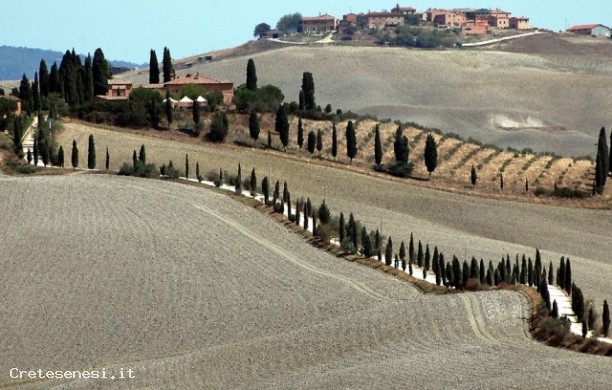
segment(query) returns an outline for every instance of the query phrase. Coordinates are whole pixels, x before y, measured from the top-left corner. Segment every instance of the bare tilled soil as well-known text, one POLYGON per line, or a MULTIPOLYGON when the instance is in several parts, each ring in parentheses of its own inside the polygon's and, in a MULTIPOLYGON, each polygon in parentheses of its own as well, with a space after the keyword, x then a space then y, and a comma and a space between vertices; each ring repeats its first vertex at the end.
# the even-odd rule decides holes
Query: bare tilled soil
MULTIPOLYGON (((235 175, 238 161, 242 164, 243 179, 254 166, 260 183, 264 175, 271 175, 272 182, 287 180, 293 198, 310 196, 316 205, 324 198, 334 214, 351 212, 370 229, 380 228, 385 235, 391 235, 395 243, 408 240, 412 231, 416 239, 436 246, 450 258, 454 252, 460 259, 474 257, 497 260, 508 252, 512 258, 518 253, 534 257, 536 247, 543 251, 545 264, 552 260, 556 267, 561 255, 571 257, 574 279, 587 295, 594 297, 598 308, 604 299, 610 299, 612 295, 609 279, 612 274, 612 261, 610 254, 609 233, 612 229, 612 210, 589 210, 485 199, 442 192, 414 186, 401 181, 390 181, 320 165, 289 159, 280 153, 267 153, 247 148, 232 149, 201 145, 195 145, 90 127, 78 124, 66 124, 59 140, 64 145, 70 145, 75 138, 81 152, 81 160, 86 160, 87 136, 94 133, 99 157, 108 145, 111 156, 111 168, 118 169, 124 161, 131 163, 133 150, 138 150, 142 144, 146 145, 148 160, 160 165, 172 159, 176 168, 183 171, 185 154, 189 154, 192 173, 196 162, 200 162, 201 172, 218 171, 220 167, 235 175)), ((523 184, 519 180, 516 184, 506 183, 519 187, 523 184)))
MULTIPOLYGON (((244 83, 246 64, 249 56, 255 60, 259 85, 272 84, 281 88, 287 101, 297 101, 303 71, 312 72, 315 81, 317 103, 324 107, 328 102, 335 108, 373 114, 380 117, 411 121, 448 132, 456 132, 465 137, 471 136, 484 142, 521 149, 529 147, 537 151, 550 151, 570 156, 593 155, 599 127, 611 125, 608 107, 612 105, 610 93, 612 65, 608 43, 592 44, 587 40, 571 41, 572 37, 561 37, 542 34, 506 43, 508 49, 430 51, 382 47, 311 46, 289 47, 220 60, 179 71, 179 75, 198 72, 217 79, 230 79, 237 85, 244 83), (546 51, 547 44, 554 48, 546 51)), ((129 73, 121 76, 139 82, 147 82, 146 73, 139 75, 129 73)))
POLYGON ((0 351, 1 385, 27 389, 154 388, 395 388, 408 385, 423 388, 581 388, 606 389, 610 385, 609 358, 584 355, 547 347, 530 339, 526 332, 527 300, 519 293, 501 292, 426 297, 408 284, 371 269, 343 261, 306 244, 303 239, 253 209, 209 190, 150 180, 94 175, 74 175, 60 177, 0 178, 1 210, 5 217, 5 234, 0 236, 2 271, 0 278, 1 328, 0 351), (120 367, 132 369, 135 379, 14 381, 8 377, 9 368, 54 370, 79 370, 105 367, 115 375, 120 367))

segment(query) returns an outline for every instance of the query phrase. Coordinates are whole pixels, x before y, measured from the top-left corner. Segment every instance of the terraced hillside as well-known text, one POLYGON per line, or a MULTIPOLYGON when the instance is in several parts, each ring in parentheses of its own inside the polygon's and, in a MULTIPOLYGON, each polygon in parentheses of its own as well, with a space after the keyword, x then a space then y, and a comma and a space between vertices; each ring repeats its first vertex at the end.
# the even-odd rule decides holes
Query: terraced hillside
MULTIPOLYGON (((259 84, 275 84, 283 90, 287 101, 297 101, 303 71, 309 71, 314 75, 317 103, 323 107, 329 102, 334 108, 374 114, 379 117, 409 121, 478 139, 483 142, 519 149, 529 147, 536 151, 549 151, 568 156, 593 155, 598 128, 610 125, 609 108, 612 104, 612 96, 607 92, 612 89, 610 49, 599 49, 602 54, 596 57, 581 54, 581 48, 592 46, 587 42, 569 48, 554 43, 565 38, 543 35, 513 41, 513 52, 466 50, 432 51, 374 47, 312 46, 288 47, 240 57, 233 57, 180 70, 179 74, 199 72, 213 78, 234 80, 235 86, 244 83, 247 58, 255 59, 259 84), (520 52, 520 47, 528 45, 532 38, 541 49, 553 45, 559 49, 549 54, 544 49, 520 52)), ((147 70, 120 76, 139 82, 147 82, 147 70)))
POLYGON ((9 369, 78 370, 104 367, 116 375, 120 367, 132 369, 135 379, 112 380, 112 388, 242 388, 383 388, 413 386, 421 388, 555 388, 559 387, 604 389, 610 386, 609 358, 584 355, 547 347, 530 339, 525 332, 526 300, 519 294, 504 292, 424 297, 409 285, 369 269, 339 260, 304 243, 301 238, 250 208, 207 190, 158 181, 95 175, 76 175, 59 177, 0 178, 1 210, 5 217, 5 234, 0 236, 2 273, 0 277, 0 324, 3 336, 0 340, 0 385, 23 389, 109 388, 111 380, 13 380, 8 377, 9 369), (440 375, 430 375, 433 366, 440 375))
MULTIPOLYGON (((551 260, 557 263, 561 255, 571 257, 574 279, 598 305, 611 296, 609 277, 612 273, 608 232, 612 231, 612 210, 589 210, 487 199, 438 191, 408 184, 404 181, 391 181, 332 167, 286 157, 284 153, 267 153, 256 149, 220 147, 202 143, 187 143, 129 133, 101 129, 68 122, 59 138, 61 144, 70 145, 75 138, 81 151, 87 150, 87 136, 94 134, 99 156, 104 156, 103 150, 108 146, 111 154, 111 168, 118 169, 123 162, 131 162, 133 150, 138 150, 142 144, 146 145, 148 160, 160 166, 172 159, 176 167, 182 170, 186 153, 192 165, 199 161, 203 173, 222 169, 235 173, 238 161, 242 164, 243 176, 254 167, 260 180, 265 175, 271 175, 272 181, 287 181, 293 197, 308 196, 317 204, 324 198, 333 212, 354 213, 367 227, 374 228, 379 227, 396 241, 408 241, 412 231, 416 238, 435 245, 446 254, 456 253, 462 260, 465 256, 496 260, 507 253, 534 253, 536 247, 542 251, 544 264, 551 260)), ((453 143, 454 139, 443 141, 453 143)))

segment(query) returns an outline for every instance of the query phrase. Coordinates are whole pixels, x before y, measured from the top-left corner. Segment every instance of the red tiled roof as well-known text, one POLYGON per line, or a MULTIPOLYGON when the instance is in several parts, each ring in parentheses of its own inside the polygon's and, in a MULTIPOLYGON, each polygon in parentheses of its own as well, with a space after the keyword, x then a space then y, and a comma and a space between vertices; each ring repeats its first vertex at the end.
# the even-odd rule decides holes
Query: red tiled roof
POLYGON ((326 14, 322 15, 313 17, 303 17, 302 20, 305 21, 309 21, 328 20, 333 20, 337 19, 333 16, 326 14))
POLYGON ((7 95, 9 96, 0 96, 0 98, 7 98, 7 99, 19 102, 21 101, 21 99, 17 97, 12 95, 7 95))
POLYGON ((412 7, 400 7, 399 10, 402 11, 408 12, 415 11, 416 11, 416 9, 412 7))
POLYGON ((368 17, 402 17, 404 16, 400 13, 388 12, 370 12, 365 15, 368 17))
POLYGON ((587 24, 585 25, 577 25, 573 26, 568 29, 570 31, 579 30, 583 30, 597 28, 595 27, 601 26, 606 27, 600 24, 587 24))
POLYGON ((215 84, 232 83, 228 80, 217 80, 196 74, 196 75, 192 76, 188 75, 188 76, 178 78, 168 82, 164 85, 177 85, 200 84, 215 84))

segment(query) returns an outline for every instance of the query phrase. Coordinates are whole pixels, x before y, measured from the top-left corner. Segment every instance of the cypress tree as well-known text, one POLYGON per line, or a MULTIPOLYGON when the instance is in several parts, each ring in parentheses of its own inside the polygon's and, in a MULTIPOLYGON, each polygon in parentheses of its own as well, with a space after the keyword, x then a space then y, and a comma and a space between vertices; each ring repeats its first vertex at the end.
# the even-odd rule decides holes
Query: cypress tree
POLYGON ((481 280, 480 279, 479 264, 475 257, 472 257, 471 261, 470 272, 470 278, 481 280))
POLYGON ((338 147, 337 140, 337 135, 336 122, 332 123, 332 155, 334 159, 335 160, 337 156, 338 147))
POLYGON ((33 110, 38 111, 40 111, 41 107, 41 103, 40 101, 41 97, 40 93, 38 77, 38 73, 36 72, 35 71, 34 81, 32 84, 32 90, 33 106, 33 110))
POLYGON ((302 82, 302 91, 304 95, 304 110, 313 110, 316 108, 315 97, 315 86, 313 77, 310 72, 304 72, 302 82))
POLYGON ((316 148, 319 153, 321 152, 323 146, 323 142, 322 137, 323 137, 322 130, 320 129, 318 129, 316 137, 316 148))
POLYGON ((54 63, 51 67, 49 77, 49 92, 52 93, 56 93, 60 94, 61 92, 60 83, 61 85, 58 68, 56 61, 54 63))
POLYGON ((166 96, 164 104, 164 108, 167 122, 168 122, 168 127, 171 127, 170 126, 173 121, 173 110, 171 98, 169 90, 166 91, 166 96))
POLYGON ((480 278, 480 282, 483 283, 485 282, 486 275, 486 271, 484 261, 481 257, 480 261, 479 274, 480 278))
POLYGON ((199 136, 199 132, 200 132, 199 128, 201 116, 200 109, 200 103, 196 100, 194 100, 192 106, 192 118, 195 126, 194 127, 194 132, 196 136, 199 136))
POLYGON ((264 198, 264 202, 267 206, 269 199, 269 190, 270 192, 269 184, 269 180, 267 176, 262 179, 261 188, 262 186, 262 191, 264 198))
POLYGON ((289 138, 289 123, 286 111, 282 105, 279 106, 276 112, 275 129, 279 134, 280 140, 284 147, 285 151, 288 144, 289 138))
POLYGON ((489 261, 488 268, 487 267, 486 283, 491 286, 494 286, 494 271, 493 266, 491 261, 489 261))
POLYGON ((300 149, 303 147, 304 139, 304 132, 302 120, 301 118, 298 118, 298 125, 297 142, 300 149))
POLYGON ((110 157, 108 147, 106 148, 105 161, 105 168, 108 172, 110 165, 110 157))
POLYGON ((471 173, 470 177, 472 186, 475 187, 476 183, 478 178, 476 169, 474 165, 472 165, 471 168, 471 173))
POLYGON ((529 190, 529 186, 528 179, 525 179, 525 191, 527 194, 529 190))
POLYGON ((549 264, 548 280, 548 284, 553 285, 554 281, 553 276, 553 265, 551 260, 549 264))
POLYGON ((600 130, 597 148, 597 152, 595 172, 595 180, 596 192, 602 193, 604 188, 609 170, 609 165, 610 159, 605 132, 605 128, 602 127, 600 130))
POLYGON ((289 196, 289 186, 288 186, 286 181, 284 182, 283 183, 283 199, 286 203, 289 196))
POLYGON ((431 255, 430 250, 428 244, 426 244, 425 252, 424 265, 425 270, 429 270, 430 269, 431 259, 431 255))
POLYGON ((327 224, 330 222, 331 216, 329 209, 326 204, 324 199, 320 206, 318 210, 318 214, 319 220, 322 224, 327 224))
POLYGON ((296 209, 294 223, 299 226, 300 218, 300 209, 301 205, 300 203, 300 199, 297 199, 295 209, 296 209))
POLYGON ((167 47, 164 47, 163 58, 162 62, 163 76, 163 82, 166 83, 172 80, 172 75, 174 72, 170 51, 167 47))
POLYGON ((339 222, 338 232, 339 238, 339 242, 341 243, 344 241, 346 232, 345 225, 345 221, 343 213, 342 212, 340 213, 339 222))
POLYGON ((406 251, 405 246, 403 241, 402 240, 399 251, 399 256, 402 261, 404 261, 406 257, 406 251))
POLYGON ((71 157, 72 168, 77 168, 79 163, 78 150, 77 145, 75 140, 73 140, 72 150, 71 157))
POLYGON ((583 319, 581 324, 582 328, 582 337, 585 338, 587 337, 588 331, 587 324, 585 319, 583 319))
MULTIPOLYGON (((237 194, 241 194, 242 192, 242 185, 241 170, 241 166, 239 162, 238 167, 238 171, 235 183, 235 191, 237 194)), ((288 199, 288 194, 287 197, 288 199)))
POLYGON ((427 168, 429 174, 429 178, 431 179, 431 175, 435 170, 437 166, 437 145, 434 138, 431 134, 428 134, 426 141, 424 152, 424 157, 427 168))
POLYGON ((564 284, 566 292, 570 292, 571 291, 572 279, 572 273, 570 260, 571 259, 567 258, 565 268, 565 279, 564 284))
POLYGON ((308 201, 304 204, 304 229, 307 230, 309 229, 309 225, 310 209, 310 200, 308 197, 308 201))
POLYGON ((247 65, 246 76, 246 86, 248 90, 252 91, 256 91, 257 89, 257 79, 256 70, 254 62, 252 58, 249 58, 247 65))
POLYGON ((355 131, 354 126, 352 121, 348 121, 347 127, 346 129, 347 155, 349 158, 351 165, 352 163, 352 159, 356 156, 357 152, 357 143, 355 131))
POLYGON ((49 72, 47 66, 47 65, 44 59, 41 59, 39 66, 39 72, 40 92, 41 96, 46 97, 48 96, 49 92, 49 72))
POLYGON ((313 154, 315 149, 316 140, 316 136, 314 132, 312 131, 311 130, 308 134, 307 148, 310 154, 313 154))
POLYGON ((88 144, 88 169, 95 169, 96 165, 96 158, 95 145, 94 138, 92 134, 90 134, 88 144))
POLYGON ((440 253, 439 256, 439 261, 438 270, 440 275, 441 283, 444 284, 446 279, 446 267, 443 253, 440 253))
POLYGON ((591 306, 589 307, 588 316, 588 328, 592 330, 594 327, 596 319, 596 317, 593 306, 591 306))
POLYGON ((110 76, 110 71, 108 68, 108 64, 101 49, 99 47, 94 53, 92 65, 93 83, 94 91, 94 95, 106 95, 108 88, 108 79, 110 76))
POLYGON ((146 165, 146 153, 145 146, 146 145, 142 144, 139 152, 138 159, 138 160, 142 162, 143 165, 146 165))
POLYGON ((59 167, 64 168, 64 162, 65 158, 64 153, 63 146, 60 145, 57 158, 58 164, 59 167))
POLYGON ((304 110, 305 108, 305 95, 302 89, 301 91, 300 89, 299 94, 299 110, 304 110))
POLYGON ((558 318, 559 316, 558 305, 556 300, 553 300, 551 316, 554 318, 558 318))
POLYGON ((188 154, 186 154, 185 159, 185 179, 188 180, 189 178, 189 161, 188 154))
MULTIPOLYGON (((136 151, 137 150, 133 150, 133 157, 132 155, 133 161, 133 166, 134 168, 136 167, 138 160, 139 162, 138 157, 136 151)), ((171 167, 170 164, 169 167, 171 167)))
POLYGON ((534 273, 533 264, 531 258, 529 258, 528 263, 528 284, 530 287, 534 285, 534 273))
POLYGON ((249 130, 250 136, 255 142, 258 139, 260 131, 260 125, 258 117, 256 112, 255 111, 251 111, 249 118, 249 130))
POLYGON ((420 267, 424 266, 423 265, 424 256, 422 244, 420 240, 419 240, 418 244, 417 261, 417 265, 420 267))
POLYGON ((391 265, 392 258, 393 254, 393 246, 391 237, 389 237, 388 240, 385 253, 385 262, 387 266, 391 265))
POLYGON ((361 233, 360 238, 361 236, 361 248, 364 248, 365 246, 365 240, 368 233, 365 227, 362 227, 361 233))
POLYGON ((39 147, 37 138, 34 138, 33 143, 33 149, 34 165, 37 166, 38 164, 40 152, 39 151, 39 147))
POLYGON ((446 280, 446 287, 450 287, 454 286, 455 281, 454 280, 452 261, 448 261, 450 262, 446 264, 445 274, 446 280))
POLYGON ((251 195, 254 197, 257 189, 257 180, 256 175, 255 168, 252 168, 252 170, 250 178, 250 185, 251 195))
POLYGON ((504 184, 503 173, 500 173, 500 189, 503 190, 504 188, 504 184))
POLYGON ((378 250, 380 248, 381 244, 381 236, 379 230, 377 229, 375 233, 375 246, 378 250))
POLYGON ((160 74, 159 65, 157 57, 155 50, 151 49, 150 51, 149 74, 149 84, 159 84, 160 82, 160 74))
POLYGON ((375 128, 375 163, 378 167, 382 163, 383 153, 382 148, 382 144, 379 125, 378 123, 375 128))
POLYGON ((463 278, 461 265, 457 257, 453 255, 452 266, 453 277, 454 287, 457 289, 463 289, 463 278))
POLYGON ((409 153, 408 139, 403 133, 403 129, 401 124, 399 124, 395 134, 394 148, 394 152, 396 163, 401 164, 399 165, 404 165, 408 163, 409 153))
POLYGON ((415 249, 413 236, 412 232, 410 236, 409 247, 409 261, 410 263, 414 263, 415 257, 415 249))
POLYGON ((602 332, 605 337, 608 337, 609 333, 610 323, 611 322, 610 318, 610 314, 609 307, 607 301, 608 300, 604 300, 603 307, 602 315, 602 319, 603 325, 602 332))
POLYGON ((560 260, 560 264, 558 269, 557 278, 557 284, 561 289, 565 289, 565 260, 563 256, 562 256, 560 260))
POLYGON ((196 179, 197 179, 199 183, 201 183, 203 179, 201 175, 199 162, 200 161, 196 162, 196 179))
POLYGON ((280 185, 278 179, 275 184, 275 188, 273 194, 273 202, 276 203, 280 196, 280 185))
MULTIPOLYGON (((216 187, 220 187, 223 184, 224 180, 223 172, 220 167, 219 172, 219 186, 216 187)), ((278 181, 277 184, 278 186, 278 181)))
POLYGON ((26 158, 28 162, 28 164, 31 164, 32 160, 32 153, 30 149, 29 148, 27 149, 26 158))
POLYGON ((465 262, 465 259, 462 265, 462 288, 466 288, 464 287, 466 286, 470 276, 470 268, 466 260, 465 262))
POLYGON ((524 285, 527 284, 527 261, 525 255, 523 255, 522 258, 522 263, 519 278, 519 283, 524 285))

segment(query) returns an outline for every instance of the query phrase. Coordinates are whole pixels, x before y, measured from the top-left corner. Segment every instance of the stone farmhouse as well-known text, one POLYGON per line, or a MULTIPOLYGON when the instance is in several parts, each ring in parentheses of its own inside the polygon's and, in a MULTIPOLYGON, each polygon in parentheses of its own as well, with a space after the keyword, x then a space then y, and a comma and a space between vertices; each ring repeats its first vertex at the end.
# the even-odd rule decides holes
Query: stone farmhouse
POLYGON ((326 14, 313 17, 303 17, 301 23, 301 32, 307 32, 324 33, 337 30, 339 21, 333 16, 326 14))
POLYGON ((584 35, 590 35, 596 37, 611 37, 611 29, 601 24, 589 24, 587 25, 578 25, 570 27, 567 31, 577 34, 584 35))
POLYGON ((108 80, 108 90, 106 95, 100 95, 95 97, 99 100, 114 101, 121 101, 128 100, 131 92, 134 88, 140 87, 157 91, 164 95, 166 91, 175 92, 179 92, 185 85, 196 85, 201 87, 204 91, 211 92, 221 92, 223 96, 223 102, 226 104, 231 104, 233 97, 233 82, 229 80, 217 80, 202 76, 197 73, 195 75, 187 74, 186 76, 177 78, 163 84, 142 84, 134 85, 131 81, 113 80, 108 80))

